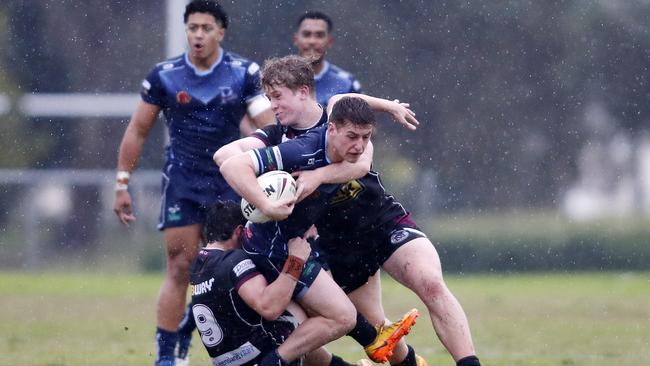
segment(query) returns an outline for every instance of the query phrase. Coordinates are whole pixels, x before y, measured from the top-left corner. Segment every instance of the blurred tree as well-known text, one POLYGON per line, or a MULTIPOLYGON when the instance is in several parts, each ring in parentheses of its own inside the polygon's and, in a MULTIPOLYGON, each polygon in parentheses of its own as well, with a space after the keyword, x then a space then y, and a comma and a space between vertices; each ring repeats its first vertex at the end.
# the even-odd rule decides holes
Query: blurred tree
MULTIPOLYGON (((265 58, 293 52, 291 37, 299 14, 308 9, 320 9, 333 16, 336 44, 328 58, 347 67, 361 80, 368 94, 410 101, 423 124, 415 135, 389 123, 381 123, 376 158, 392 191, 410 206, 428 200, 440 210, 491 209, 518 207, 557 207, 559 195, 576 176, 576 154, 585 141, 583 119, 585 104, 594 99, 602 100, 621 126, 634 134, 647 125, 649 102, 648 82, 650 2, 638 0, 623 2, 580 0, 543 2, 501 1, 466 2, 396 1, 365 0, 356 2, 313 0, 297 0, 246 2, 223 0, 232 20, 223 45, 261 63, 265 58)), ((69 0, 14 0, 3 3, 7 33, 1 36, 4 71, 0 83, 16 86, 16 92, 103 91, 135 92, 148 67, 164 57, 164 13, 159 1, 81 2, 69 0)), ((20 141, 21 131, 37 131, 37 143, 23 141, 24 165, 43 167, 114 167, 115 152, 126 121, 87 120, 80 122, 34 120, 4 124, 2 139, 20 141)), ((151 142, 140 164, 156 168, 160 167, 160 141, 151 142)))

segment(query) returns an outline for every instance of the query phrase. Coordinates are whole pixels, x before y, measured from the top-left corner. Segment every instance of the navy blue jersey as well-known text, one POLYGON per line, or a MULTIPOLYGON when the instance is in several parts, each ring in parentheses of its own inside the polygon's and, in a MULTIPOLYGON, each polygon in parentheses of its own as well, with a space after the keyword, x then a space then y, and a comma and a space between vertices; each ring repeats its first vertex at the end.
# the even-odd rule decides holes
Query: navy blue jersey
POLYGON ((321 126, 302 134, 296 138, 284 142, 278 145, 253 150, 249 152, 254 164, 256 174, 260 175, 269 171, 278 170, 283 170, 289 172, 304 170, 313 170, 329 164, 330 162, 327 156, 327 126, 321 126))
POLYGON ((196 69, 190 62, 187 53, 156 65, 143 82, 141 97, 145 102, 160 106, 165 116, 170 138, 167 154, 168 162, 202 172, 219 176, 219 170, 212 160, 212 155, 218 148, 239 138, 239 124, 247 109, 247 101, 262 93, 259 81, 259 65, 230 52, 220 49, 221 57, 210 70, 202 71, 196 69))
MULTIPOLYGON (((328 202, 338 189, 338 185, 327 184, 321 186, 313 193, 295 206, 293 212, 286 220, 262 224, 249 223, 248 227, 252 234, 253 240, 244 241, 243 248, 249 252, 264 255, 276 261, 284 260, 287 255, 287 243, 289 239, 302 235, 318 218, 326 207, 328 202)), ((326 154, 327 140, 327 126, 322 126, 302 134, 296 138, 277 145, 254 150, 249 153, 255 162, 256 172, 260 174, 274 170, 282 170, 290 172, 301 170, 312 170, 330 164, 326 154)), ((268 131, 281 128, 276 125, 271 127, 268 131)), ((272 134, 277 137, 277 131, 272 134)))
MULTIPOLYGON (((335 195, 331 197, 325 210, 319 210, 316 225, 321 236, 326 240, 331 237, 342 236, 355 232, 363 232, 371 230, 407 213, 403 206, 387 193, 377 172, 371 171, 366 176, 348 182, 340 186, 335 195)), ((297 130, 290 127, 285 127, 279 124, 267 126, 256 131, 252 136, 257 137, 268 146, 272 146, 297 136, 304 134, 307 130, 297 130)), ((316 126, 322 126, 328 121, 325 112, 324 115, 316 126)))
POLYGON ((323 106, 326 106, 329 100, 333 95, 347 93, 361 93, 361 84, 350 73, 324 60, 324 68, 319 74, 315 75, 317 102, 323 106))
POLYGON ((253 365, 262 356, 278 346, 285 339, 277 339, 288 336, 296 325, 292 319, 288 319, 288 314, 272 325, 267 322, 241 299, 237 291, 248 280, 260 274, 252 260, 241 250, 202 249, 199 253, 192 267, 190 281, 192 297, 192 308, 198 331, 214 365, 253 365), (290 323, 282 331, 283 321, 290 323))

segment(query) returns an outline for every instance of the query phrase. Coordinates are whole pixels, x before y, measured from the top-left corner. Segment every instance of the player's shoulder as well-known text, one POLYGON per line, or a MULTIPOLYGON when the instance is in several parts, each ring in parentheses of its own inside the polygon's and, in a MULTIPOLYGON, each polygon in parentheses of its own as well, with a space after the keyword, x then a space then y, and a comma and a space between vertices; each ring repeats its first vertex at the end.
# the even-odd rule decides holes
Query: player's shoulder
POLYGON ((157 71, 167 70, 170 69, 179 67, 185 65, 185 59, 184 54, 180 54, 182 55, 175 56, 159 62, 154 65, 153 69, 157 71))
POLYGON ((256 269, 255 264, 245 251, 241 249, 232 249, 224 252, 224 261, 226 268, 231 268, 235 275, 239 276, 248 271, 256 269))
POLYGON ((329 72, 333 75, 340 79, 355 80, 355 77, 349 72, 334 64, 330 63, 329 68, 329 72))
POLYGON ((257 63, 234 52, 230 51, 224 51, 224 55, 222 61, 223 63, 228 65, 234 68, 242 68, 246 69, 249 74, 253 74, 257 72, 260 68, 257 63))

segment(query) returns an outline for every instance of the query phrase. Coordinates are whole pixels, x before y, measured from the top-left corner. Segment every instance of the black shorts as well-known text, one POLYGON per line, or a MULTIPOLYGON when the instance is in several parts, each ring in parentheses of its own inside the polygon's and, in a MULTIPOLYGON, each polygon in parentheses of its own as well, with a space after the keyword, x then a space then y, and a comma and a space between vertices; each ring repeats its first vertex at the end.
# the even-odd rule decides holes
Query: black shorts
POLYGON ((368 280, 398 248, 414 239, 427 236, 419 228, 415 222, 411 220, 409 213, 368 232, 330 237, 322 235, 319 240, 319 248, 321 253, 328 265, 334 279, 345 292, 349 293, 364 285, 368 280))

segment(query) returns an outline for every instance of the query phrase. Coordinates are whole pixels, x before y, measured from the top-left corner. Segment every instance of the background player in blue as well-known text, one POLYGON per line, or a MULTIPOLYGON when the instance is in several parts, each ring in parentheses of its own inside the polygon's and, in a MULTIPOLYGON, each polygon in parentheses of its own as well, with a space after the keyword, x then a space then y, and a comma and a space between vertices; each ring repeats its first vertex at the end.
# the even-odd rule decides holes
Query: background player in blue
POLYGON ((334 40, 332 35, 333 25, 331 18, 327 15, 318 11, 308 11, 299 18, 297 24, 297 28, 293 38, 294 45, 300 55, 311 62, 315 75, 316 86, 315 84, 317 102, 323 106, 326 106, 330 98, 336 94, 351 93, 361 93, 361 84, 350 73, 331 63, 325 59, 328 49, 332 47, 334 40))
MULTIPOLYGON (((199 253, 192 267, 191 276, 192 301, 194 317, 203 343, 215 365, 231 366, 252 365, 260 362, 269 353, 276 352, 288 359, 297 359, 300 355, 292 348, 282 344, 300 321, 304 321, 307 315, 290 299, 298 278, 310 251, 309 243, 301 237, 294 238, 288 243, 289 258, 283 272, 269 285, 245 252, 240 249, 240 239, 245 222, 238 204, 231 201, 223 202, 219 201, 208 210, 203 232, 206 245, 199 253)), ((322 347, 306 356, 307 364, 314 366, 353 366, 340 358, 329 353, 322 347)), ((369 360, 361 360, 357 365, 371 365, 369 360)))
POLYGON ((189 49, 182 56, 157 64, 142 83, 141 100, 138 104, 123 137, 118 156, 118 169, 114 209, 120 221, 126 225, 134 220, 131 198, 127 189, 130 176, 141 153, 144 142, 160 111, 165 115, 170 141, 166 149, 167 160, 163 173, 163 194, 159 227, 164 233, 166 247, 167 267, 158 301, 156 338, 158 347, 157 361, 166 362, 172 358, 177 339, 176 331, 183 314, 189 278, 189 268, 198 251, 201 227, 207 206, 219 199, 237 199, 236 195, 227 185, 212 162, 211 156, 215 148, 239 138, 239 122, 246 113, 260 126, 272 121, 268 100, 262 95, 259 85, 258 65, 219 47, 228 25, 228 16, 215 1, 192 1, 185 9, 184 18, 189 49))

